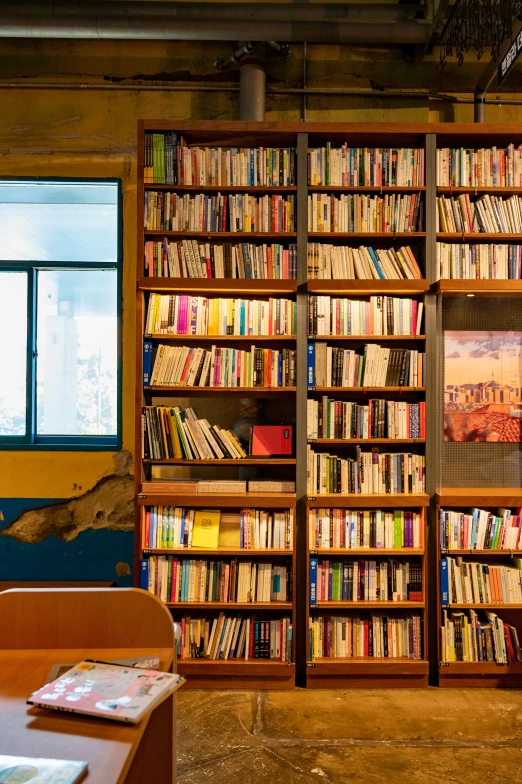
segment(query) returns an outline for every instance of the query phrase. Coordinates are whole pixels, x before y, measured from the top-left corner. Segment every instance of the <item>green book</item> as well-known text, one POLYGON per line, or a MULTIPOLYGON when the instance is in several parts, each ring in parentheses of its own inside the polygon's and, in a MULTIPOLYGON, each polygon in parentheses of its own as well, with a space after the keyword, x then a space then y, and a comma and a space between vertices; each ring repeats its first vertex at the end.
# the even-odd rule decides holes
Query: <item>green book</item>
POLYGON ((401 548, 403 545, 403 513, 400 511, 394 511, 394 548, 401 548))
POLYGON ((339 590, 340 580, 339 581, 340 563, 334 563, 332 569, 332 600, 337 601, 335 600, 340 600, 339 590))

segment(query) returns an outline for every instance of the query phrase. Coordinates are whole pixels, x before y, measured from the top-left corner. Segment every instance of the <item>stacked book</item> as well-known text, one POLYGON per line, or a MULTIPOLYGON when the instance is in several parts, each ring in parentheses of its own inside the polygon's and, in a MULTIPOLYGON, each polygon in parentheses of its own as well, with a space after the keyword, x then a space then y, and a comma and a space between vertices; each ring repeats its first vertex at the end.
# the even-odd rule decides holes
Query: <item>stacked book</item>
POLYGON ((362 452, 358 446, 356 450, 356 459, 344 458, 326 453, 315 453, 309 444, 307 450, 307 493, 311 496, 326 494, 416 494, 425 492, 425 456, 409 453, 380 453, 375 448, 370 452, 362 452))
POLYGON ((275 512, 258 509, 246 508, 237 513, 214 510, 200 510, 171 506, 153 506, 146 509, 143 539, 145 548, 173 549, 192 548, 194 527, 203 524, 202 518, 215 517, 219 533, 219 546, 231 546, 249 550, 268 549, 292 549, 293 539, 293 510, 275 512))
POLYGON ((217 425, 212 425, 205 419, 199 419, 192 408, 183 409, 179 407, 153 406, 145 406, 142 413, 142 458, 155 460, 178 459, 194 460, 224 458, 241 459, 247 457, 247 453, 235 433, 217 425))
POLYGON ((422 274, 410 246, 405 246, 398 248, 374 249, 369 246, 362 246, 358 248, 320 243, 308 243, 307 250, 307 270, 309 279, 382 279, 422 279, 422 274))
POLYGON ((469 194, 463 194, 457 197, 447 197, 441 196, 437 198, 437 217, 436 230, 441 232, 466 233, 516 233, 522 231, 522 197, 512 196, 506 199, 493 195, 486 195, 471 203, 469 194))
POLYGON ((309 295, 308 332, 310 336, 377 335, 420 335, 424 303, 416 300, 382 295, 371 296, 369 301, 358 299, 352 300, 342 297, 334 297, 326 295, 309 295))
POLYGON ((362 194, 342 194, 338 196, 322 193, 314 193, 308 197, 308 230, 312 232, 329 233, 347 233, 351 232, 366 233, 399 233, 420 232, 424 230, 424 205, 420 194, 387 194, 382 197, 362 194))
POLYGON ((522 245, 478 243, 454 244, 437 242, 437 255, 438 277, 444 279, 505 279, 518 280, 522 279, 522 245))
POLYGON ((295 279, 297 272, 297 245, 289 244, 287 248, 280 244, 266 244, 255 245, 251 243, 222 244, 204 243, 189 239, 170 243, 166 237, 162 240, 145 242, 145 268, 148 276, 153 277, 242 279, 295 279))
POLYGON ((221 612, 218 617, 208 618, 204 617, 198 618, 183 616, 178 622, 181 628, 181 637, 178 643, 178 659, 195 659, 232 660, 270 659, 275 661, 292 662, 292 624, 289 616, 269 621, 252 616, 244 617, 243 613, 230 617, 221 612))
POLYGON ((206 186, 288 186, 295 183, 296 154, 294 148, 234 147, 209 147, 189 146, 183 136, 174 130, 165 132, 145 132, 144 167, 144 182, 206 186))
POLYGON ((160 344, 157 350, 151 375, 147 371, 144 365, 144 386, 220 387, 224 388, 251 387, 269 387, 273 388, 296 387, 296 351, 291 349, 268 349, 252 346, 250 351, 213 345, 210 349, 160 344))
POLYGON ((517 148, 511 143, 505 150, 494 147, 475 150, 460 148, 444 148, 437 150, 437 185, 445 187, 453 186, 474 187, 522 187, 522 145, 517 148))
POLYGON ((141 583, 142 587, 147 583, 149 591, 165 602, 174 603, 234 602, 239 603, 262 602, 260 603, 292 601, 292 587, 291 568, 285 565, 275 565, 270 563, 248 562, 233 560, 227 562, 214 560, 180 559, 170 555, 157 555, 142 560, 141 569, 141 583))
POLYGON ((385 438, 396 439, 425 438, 425 402, 409 403, 400 401, 370 400, 364 405, 353 402, 337 401, 323 397, 320 401, 309 399, 307 403, 307 437, 309 441, 320 439, 381 439, 385 438))
POLYGON ((313 662, 318 658, 348 658, 357 657, 422 659, 422 619, 418 614, 407 612, 395 612, 393 616, 376 613, 354 613, 349 616, 325 616, 309 617, 309 659, 313 662))
POLYGON ((424 354, 416 350, 382 347, 376 344, 365 344, 362 355, 353 350, 329 346, 321 342, 308 343, 307 368, 307 379, 308 387, 349 387, 353 388, 370 387, 421 387, 425 385, 425 367, 424 354))
POLYGON ((439 514, 440 540, 442 550, 462 549, 469 550, 518 550, 522 548, 522 509, 518 508, 515 515, 510 509, 500 508, 496 515, 488 511, 474 508, 471 514, 440 509, 439 514))
POLYGON ((379 561, 370 559, 366 560, 335 562, 314 558, 310 559, 310 605, 325 601, 391 601, 395 602, 412 601, 423 602, 422 565, 408 562, 402 562, 389 558, 384 558, 379 561))
POLYGON ((294 301, 282 298, 270 298, 266 300, 231 298, 208 298, 200 296, 180 295, 164 295, 151 293, 149 300, 144 334, 171 335, 259 336, 280 335, 295 336, 297 307, 294 301))
POLYGON ((470 662, 495 662, 499 664, 505 664, 522 661, 522 655, 520 647, 517 629, 504 621, 493 612, 485 612, 477 614, 473 609, 460 612, 443 610, 443 624, 441 630, 441 660, 448 663, 457 661, 470 662))
POLYGON ((310 508, 309 513, 309 549, 346 549, 379 548, 386 549, 419 548, 423 547, 422 516, 418 512, 407 510, 356 510, 332 508, 310 508))
POLYGON ((237 232, 259 233, 266 232, 278 233, 295 231, 295 196, 269 195, 257 197, 247 194, 179 194, 162 191, 147 190, 145 194, 144 215, 144 227, 146 231, 237 232))
POLYGON ((314 186, 424 186, 424 150, 409 148, 354 148, 345 143, 339 148, 332 148, 328 142, 326 147, 311 149, 308 154, 308 184, 314 186))
POLYGON ((440 563, 441 591, 441 601, 442 605, 459 604, 522 604, 522 559, 516 558, 512 559, 513 566, 495 565, 464 561, 460 558, 442 557, 440 563))

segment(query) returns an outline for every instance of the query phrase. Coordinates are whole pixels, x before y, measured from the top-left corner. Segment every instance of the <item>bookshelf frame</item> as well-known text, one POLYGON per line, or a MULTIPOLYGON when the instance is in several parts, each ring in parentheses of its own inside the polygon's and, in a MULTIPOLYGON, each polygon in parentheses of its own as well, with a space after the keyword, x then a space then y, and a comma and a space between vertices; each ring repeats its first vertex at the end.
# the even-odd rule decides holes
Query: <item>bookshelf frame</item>
MULTIPOLYGON (((135 441, 136 538, 134 571, 138 579, 141 554, 141 511, 144 506, 163 504, 200 507, 224 505, 222 497, 144 491, 141 455, 141 409, 145 399, 142 387, 142 354, 145 301, 149 292, 209 293, 214 296, 296 297, 298 317, 297 335, 278 338, 278 345, 297 348, 297 384, 295 388, 243 388, 155 387, 149 392, 160 397, 214 397, 222 395, 295 399, 296 425, 296 494, 290 498, 253 496, 226 497, 226 508, 254 507, 293 508, 295 520, 293 625, 294 660, 291 666, 275 662, 184 660, 183 667, 189 678, 189 686, 219 688, 290 688, 294 685, 352 686, 427 685, 427 658, 431 663, 432 683, 450 676, 461 685, 484 685, 485 678, 456 665, 453 673, 441 672, 439 661, 438 509, 441 502, 448 506, 469 503, 450 488, 438 490, 440 435, 437 420, 438 370, 437 310, 443 297, 473 295, 477 297, 522 297, 522 280, 437 280, 436 245, 438 237, 459 242, 522 241, 522 235, 437 235, 435 228, 436 195, 466 193, 521 194, 522 188, 437 188, 435 168, 437 146, 479 147, 522 142, 521 127, 515 124, 307 123, 280 122, 180 121, 159 119, 140 121, 138 128, 136 334, 135 441), (314 506, 365 508, 404 508, 416 505, 423 510, 426 537, 424 554, 411 554, 424 560, 424 660, 417 662, 358 660, 325 662, 315 668, 307 667, 308 599, 308 509, 314 506), (421 393, 426 401, 426 440, 415 449, 425 448, 427 479, 425 496, 324 496, 311 500, 306 493, 306 396, 322 394, 360 399, 400 395, 402 400, 415 401, 421 393), (423 336, 415 336, 416 343, 397 335, 398 345, 421 345, 425 335, 426 367, 426 388, 306 388, 307 294, 335 294, 358 298, 375 294, 424 297, 425 308, 423 336), (279 187, 176 186, 143 182, 144 132, 178 130, 191 143, 212 146, 295 146, 297 150, 297 186, 279 187), (145 232, 143 228, 143 205, 145 188, 189 192, 287 193, 296 195, 297 230, 293 233, 263 234, 145 232), (217 242, 243 239, 253 242, 272 239, 297 244, 297 280, 181 279, 143 277, 143 244, 146 236, 210 237, 217 242), (307 234, 307 204, 308 192, 343 192, 373 193, 422 192, 425 205, 425 231, 407 234, 329 233, 307 234), (423 187, 307 186, 307 149, 327 143, 339 145, 346 141, 355 146, 425 147, 425 182, 423 187), (376 244, 385 247, 396 244, 411 244, 426 275, 422 280, 307 280, 307 238, 337 244, 376 244)), ((521 685, 522 665, 483 665, 490 685, 521 685)), ((487 488, 496 505, 519 497, 521 489, 487 488)), ((160 336, 166 342, 199 342, 197 336, 160 336)), ((333 339, 363 342, 372 338, 347 336, 333 339)), ((463 488, 477 505, 478 491, 474 488, 463 488)), ((241 340, 230 337, 226 345, 242 344, 241 340)), ((251 342, 267 345, 267 339, 256 337, 251 342)), ((381 444, 394 450, 394 442, 388 439, 381 444)), ((356 558, 359 551, 347 551, 356 558)))

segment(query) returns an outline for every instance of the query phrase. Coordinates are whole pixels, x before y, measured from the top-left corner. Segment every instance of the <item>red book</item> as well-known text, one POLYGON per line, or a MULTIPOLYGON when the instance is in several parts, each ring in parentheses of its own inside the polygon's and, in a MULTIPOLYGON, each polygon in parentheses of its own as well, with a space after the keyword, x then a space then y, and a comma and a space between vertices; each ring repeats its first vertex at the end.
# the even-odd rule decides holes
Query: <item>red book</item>
POLYGON ((293 447, 293 430, 292 426, 280 426, 254 425, 252 429, 251 452, 251 456, 291 456, 293 447))

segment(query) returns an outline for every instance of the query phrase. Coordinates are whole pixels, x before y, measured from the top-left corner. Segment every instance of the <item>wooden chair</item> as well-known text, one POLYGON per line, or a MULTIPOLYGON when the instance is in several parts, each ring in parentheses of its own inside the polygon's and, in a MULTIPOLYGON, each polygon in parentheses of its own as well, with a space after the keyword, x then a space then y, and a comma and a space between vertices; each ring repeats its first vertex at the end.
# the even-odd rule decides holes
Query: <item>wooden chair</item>
POLYGON ((0 592, 0 650, 65 648, 69 649, 96 648, 174 648, 175 642, 172 618, 168 610, 155 596, 142 590, 133 588, 108 589, 104 588, 19 588, 0 592))

